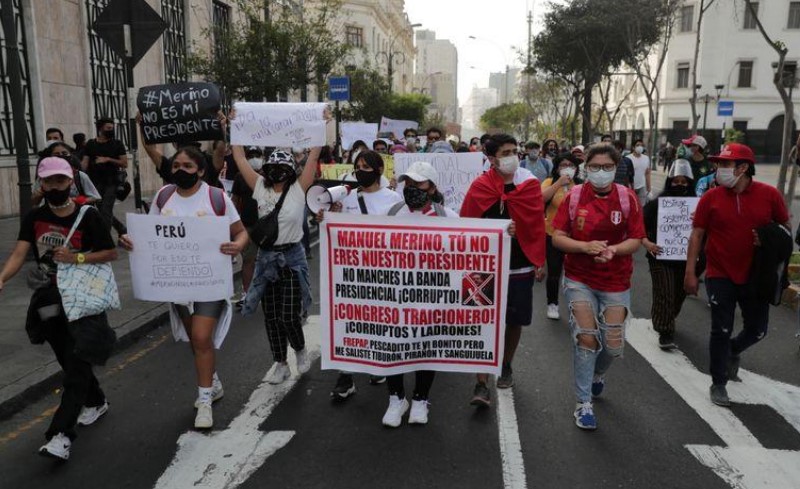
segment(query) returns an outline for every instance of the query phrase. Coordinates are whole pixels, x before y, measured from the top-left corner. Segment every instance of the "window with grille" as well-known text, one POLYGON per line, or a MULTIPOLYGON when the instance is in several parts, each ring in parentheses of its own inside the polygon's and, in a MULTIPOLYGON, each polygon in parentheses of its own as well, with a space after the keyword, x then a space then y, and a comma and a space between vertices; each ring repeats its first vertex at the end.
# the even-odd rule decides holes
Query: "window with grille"
POLYGON ((679 63, 677 69, 677 79, 676 88, 688 88, 689 80, 689 63, 679 63))
POLYGON ((744 23, 743 28, 747 30, 752 30, 757 28, 756 17, 758 15, 759 7, 759 2, 752 2, 752 10, 754 10, 757 15, 753 15, 750 7, 745 4, 744 23))
POLYGON ((800 1, 792 1, 789 6, 789 10, 787 28, 792 29, 800 29, 800 1))
POLYGON ((694 7, 695 6, 691 5, 681 7, 680 32, 692 32, 694 27, 693 20, 694 7))
POLYGON ((128 111, 127 94, 127 78, 126 65, 96 33, 91 27, 96 19, 107 5, 110 0, 86 0, 87 18, 88 18, 89 56, 95 119, 103 117, 110 117, 116 124, 116 137, 129 147, 128 111))
POLYGON ((216 56, 224 56, 224 46, 222 42, 222 34, 230 28, 230 6, 218 0, 213 0, 213 17, 214 39, 214 51, 216 56))
MULTIPOLYGON (((0 97, 0 155, 16 155, 16 150, 14 146, 14 128, 11 103, 10 80, 7 70, 6 49, 7 37, 0 23, 0 88, 1 92, 0 97)), ((30 73, 28 59, 28 48, 25 39, 25 27, 21 10, 20 0, 12 0, 17 36, 15 44, 19 54, 22 86, 28 135, 27 142, 29 155, 36 152, 34 119, 32 109, 32 101, 30 83, 30 73)))
POLYGON ((363 32, 363 28, 355 26, 350 25, 345 27, 346 39, 346 43, 351 46, 358 48, 363 47, 364 43, 363 32))
POLYGON ((161 11, 162 17, 168 25, 168 27, 163 35, 165 78, 168 83, 176 83, 186 81, 188 77, 186 70, 186 38, 185 17, 184 0, 161 0, 161 11))
POLYGON ((752 86, 753 65, 753 61, 739 61, 739 74, 737 87, 742 88, 751 88, 752 86))

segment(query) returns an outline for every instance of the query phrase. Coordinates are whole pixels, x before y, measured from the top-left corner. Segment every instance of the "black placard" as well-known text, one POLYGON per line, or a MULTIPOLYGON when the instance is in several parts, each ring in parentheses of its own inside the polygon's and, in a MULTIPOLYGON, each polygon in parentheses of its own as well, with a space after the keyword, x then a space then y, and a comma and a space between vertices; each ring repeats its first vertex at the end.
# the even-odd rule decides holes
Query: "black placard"
POLYGON ((156 85, 141 88, 136 102, 142 118, 141 124, 145 142, 151 144, 170 142, 185 142, 215 140, 221 140, 223 136, 222 129, 217 117, 220 106, 220 91, 214 84, 198 82, 156 85))

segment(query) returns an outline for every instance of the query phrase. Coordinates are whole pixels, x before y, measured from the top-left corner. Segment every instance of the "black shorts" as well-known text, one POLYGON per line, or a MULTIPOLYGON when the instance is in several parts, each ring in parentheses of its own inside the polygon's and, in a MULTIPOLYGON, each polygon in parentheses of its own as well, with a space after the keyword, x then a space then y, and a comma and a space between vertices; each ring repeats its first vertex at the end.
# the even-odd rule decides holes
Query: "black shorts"
POLYGON ((533 289, 535 277, 533 272, 514 275, 509 275, 506 314, 506 326, 530 326, 532 319, 533 289))

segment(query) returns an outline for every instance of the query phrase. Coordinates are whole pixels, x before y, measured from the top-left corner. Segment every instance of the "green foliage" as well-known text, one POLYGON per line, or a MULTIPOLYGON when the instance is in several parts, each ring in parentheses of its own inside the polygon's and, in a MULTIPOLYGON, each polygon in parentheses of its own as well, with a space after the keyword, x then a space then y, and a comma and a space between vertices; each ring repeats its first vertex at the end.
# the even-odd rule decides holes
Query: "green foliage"
POLYGON ((736 142, 743 142, 745 133, 734 128, 727 128, 725 131, 725 144, 736 142))
POLYGON ((411 93, 409 94, 393 94, 390 98, 388 110, 386 116, 393 119, 417 121, 423 121, 426 116, 426 110, 432 99, 426 95, 418 93, 411 93))
POLYGON ((498 129, 506 133, 517 136, 521 135, 524 129, 525 121, 529 110, 525 103, 507 103, 488 109, 481 117, 480 122, 480 126, 483 131, 488 131, 492 129, 498 129))
POLYGON ((344 120, 352 120, 370 122, 379 122, 382 116, 394 119, 424 121, 427 107, 432 102, 428 96, 416 93, 408 94, 395 94, 391 92, 387 78, 381 73, 368 66, 362 67, 348 66, 345 70, 351 81, 351 101, 342 107, 342 116, 344 120))

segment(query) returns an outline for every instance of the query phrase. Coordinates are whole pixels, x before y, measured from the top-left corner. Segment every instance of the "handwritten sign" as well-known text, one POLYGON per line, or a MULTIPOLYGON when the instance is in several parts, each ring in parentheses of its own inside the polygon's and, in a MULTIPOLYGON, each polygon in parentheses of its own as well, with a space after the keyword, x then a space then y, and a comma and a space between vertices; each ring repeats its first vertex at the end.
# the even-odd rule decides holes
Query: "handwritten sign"
POLYGON ((381 155, 384 161, 384 171, 383 175, 388 179, 391 179, 395 177, 395 163, 393 155, 383 154, 385 155, 381 155))
POLYGON ((686 261, 689 241, 692 230, 692 218, 700 198, 691 197, 687 198, 675 197, 659 197, 657 237, 657 245, 662 248, 662 252, 657 258, 661 260, 686 261))
MULTIPOLYGON (((466 194, 473 181, 483 173, 483 154, 476 152, 471 153, 414 153, 408 154, 398 153, 394 155, 395 164, 394 169, 395 177, 400 177, 415 161, 427 161, 437 170, 439 180, 436 184, 438 189, 445 197, 445 205, 458 213, 466 194)), ((398 191, 403 191, 400 187, 398 191)))
POLYGON ((142 117, 142 127, 145 143, 154 144, 169 142, 184 142, 214 140, 219 140, 223 138, 222 128, 217 116, 220 106, 220 92, 214 84, 189 82, 185 83, 156 85, 141 88, 137 100, 137 105, 142 117))
POLYGON ((382 116, 379 133, 392 133, 396 139, 403 139, 403 134, 405 130, 410 128, 416 130, 417 130, 419 126, 418 122, 405 120, 393 120, 382 116))
POLYGON ((220 244, 230 241, 228 217, 171 217, 136 214, 127 214, 127 226, 135 249, 129 254, 134 296, 140 300, 162 302, 166 300, 174 302, 212 301, 230 298, 233 294, 233 277, 231 257, 220 253, 220 244))
POLYGON ((362 140, 370 147, 372 146, 372 142, 377 138, 378 128, 378 124, 374 123, 354 122, 343 122, 341 125, 341 135, 342 147, 346 149, 350 149, 355 141, 362 140))
POLYGON ((341 180, 342 176, 349 174, 353 171, 353 164, 320 164, 321 176, 322 180, 341 180))
POLYGON ((249 146, 292 147, 307 148, 326 145, 326 121, 324 117, 324 112, 327 106, 322 103, 262 103, 240 102, 235 104, 236 116, 231 122, 231 144, 249 146))
POLYGON ((509 220, 392 217, 331 213, 323 222, 321 232, 321 278, 322 368, 387 375, 419 370, 433 370, 476 373, 499 373, 503 356, 506 302, 511 238, 504 232, 509 220))

